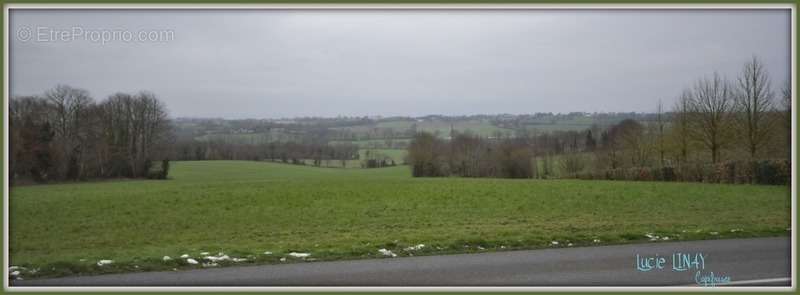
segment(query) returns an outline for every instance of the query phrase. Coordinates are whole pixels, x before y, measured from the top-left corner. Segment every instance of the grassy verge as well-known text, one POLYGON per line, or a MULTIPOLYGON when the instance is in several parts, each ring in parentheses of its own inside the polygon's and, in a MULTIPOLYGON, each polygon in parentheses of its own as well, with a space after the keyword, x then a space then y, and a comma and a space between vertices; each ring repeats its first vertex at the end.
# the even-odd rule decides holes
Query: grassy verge
POLYGON ((12 187, 10 195, 10 265, 25 267, 20 274, 24 278, 119 272, 182 269, 258 263, 276 263, 384 257, 378 250, 387 249, 400 256, 644 242, 786 235, 790 222, 790 196, 788 187, 768 186, 606 181, 475 179, 449 178, 411 178, 406 166, 376 169, 327 169, 259 162, 174 162, 171 181, 129 181, 12 187), (247 261, 219 260, 215 266, 201 257, 221 253, 247 261), (293 258, 290 252, 311 253, 307 258, 293 258), (200 263, 191 264, 181 257, 185 253, 200 263), (98 265, 99 260, 113 260, 112 264, 98 265), (426 245, 418 249, 406 249, 420 244, 426 245))

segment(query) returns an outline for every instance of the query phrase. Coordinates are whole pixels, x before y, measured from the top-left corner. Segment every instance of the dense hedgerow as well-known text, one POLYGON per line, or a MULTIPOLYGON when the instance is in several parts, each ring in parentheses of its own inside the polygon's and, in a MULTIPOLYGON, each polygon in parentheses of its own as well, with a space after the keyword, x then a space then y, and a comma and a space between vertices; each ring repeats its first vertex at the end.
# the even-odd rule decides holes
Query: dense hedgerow
POLYGON ((674 181, 733 184, 753 184, 784 185, 789 183, 791 166, 789 160, 762 160, 760 161, 731 161, 714 164, 706 164, 686 165, 682 167, 643 167, 608 169, 603 171, 578 173, 575 178, 589 180, 617 180, 640 181, 674 181))

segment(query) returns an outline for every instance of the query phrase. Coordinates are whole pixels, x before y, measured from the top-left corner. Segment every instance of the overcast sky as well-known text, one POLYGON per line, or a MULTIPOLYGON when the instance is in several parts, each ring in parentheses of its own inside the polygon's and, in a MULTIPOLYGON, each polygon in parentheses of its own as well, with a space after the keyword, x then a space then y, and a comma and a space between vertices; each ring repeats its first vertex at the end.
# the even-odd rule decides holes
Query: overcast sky
POLYGON ((173 117, 268 118, 302 116, 400 115, 561 112, 655 111, 659 98, 670 106, 683 89, 702 76, 716 71, 733 79, 747 59, 756 54, 765 64, 777 89, 790 77, 790 10, 768 10, 636 11, 626 10, 424 11, 414 10, 392 11, 240 11, 149 11, 11 10, 10 90, 12 95, 40 94, 59 83, 86 89, 99 101, 116 92, 153 91, 166 103, 173 117), (140 32, 162 34, 154 40, 135 41, 140 32), (104 44, 99 34, 115 37, 104 44))

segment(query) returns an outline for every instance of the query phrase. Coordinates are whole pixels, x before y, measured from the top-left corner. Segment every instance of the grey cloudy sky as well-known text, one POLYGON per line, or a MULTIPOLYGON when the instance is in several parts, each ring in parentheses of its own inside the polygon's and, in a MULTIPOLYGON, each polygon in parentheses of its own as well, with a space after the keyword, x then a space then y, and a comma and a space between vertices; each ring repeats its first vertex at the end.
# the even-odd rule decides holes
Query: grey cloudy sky
POLYGON ((401 11, 195 10, 104 10, 11 10, 10 90, 12 95, 40 94, 59 83, 87 89, 98 101, 115 92, 152 91, 165 101, 173 117, 267 118, 301 116, 454 114, 560 112, 654 111, 660 98, 669 106, 683 89, 699 77, 717 72, 732 78, 737 75, 743 63, 755 53, 766 64, 776 88, 788 80, 790 72, 790 10, 644 10, 401 11), (172 32, 172 40, 150 41, 123 40, 119 32, 172 32), (94 41, 101 32, 116 32, 118 40, 94 41))

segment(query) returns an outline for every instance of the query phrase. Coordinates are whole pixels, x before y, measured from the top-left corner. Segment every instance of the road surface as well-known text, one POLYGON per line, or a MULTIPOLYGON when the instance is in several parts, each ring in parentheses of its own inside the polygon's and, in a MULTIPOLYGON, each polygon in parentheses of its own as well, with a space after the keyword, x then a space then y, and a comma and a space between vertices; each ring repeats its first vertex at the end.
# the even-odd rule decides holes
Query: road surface
POLYGON ((712 271, 720 283, 727 276, 733 284, 790 286, 791 246, 789 237, 736 239, 678 242, 664 242, 609 246, 583 247, 436 256, 427 256, 329 262, 313 262, 278 265, 247 266, 177 271, 118 274, 33 280, 12 281, 11 286, 673 286, 696 285, 698 268, 702 277, 708 277, 712 271), (674 253, 691 254, 678 256, 684 263, 673 263, 674 253), (638 265, 645 269, 648 261, 653 268, 649 271, 636 270, 638 265), (680 268, 687 265, 690 269, 683 271, 673 270, 673 266, 680 268))

